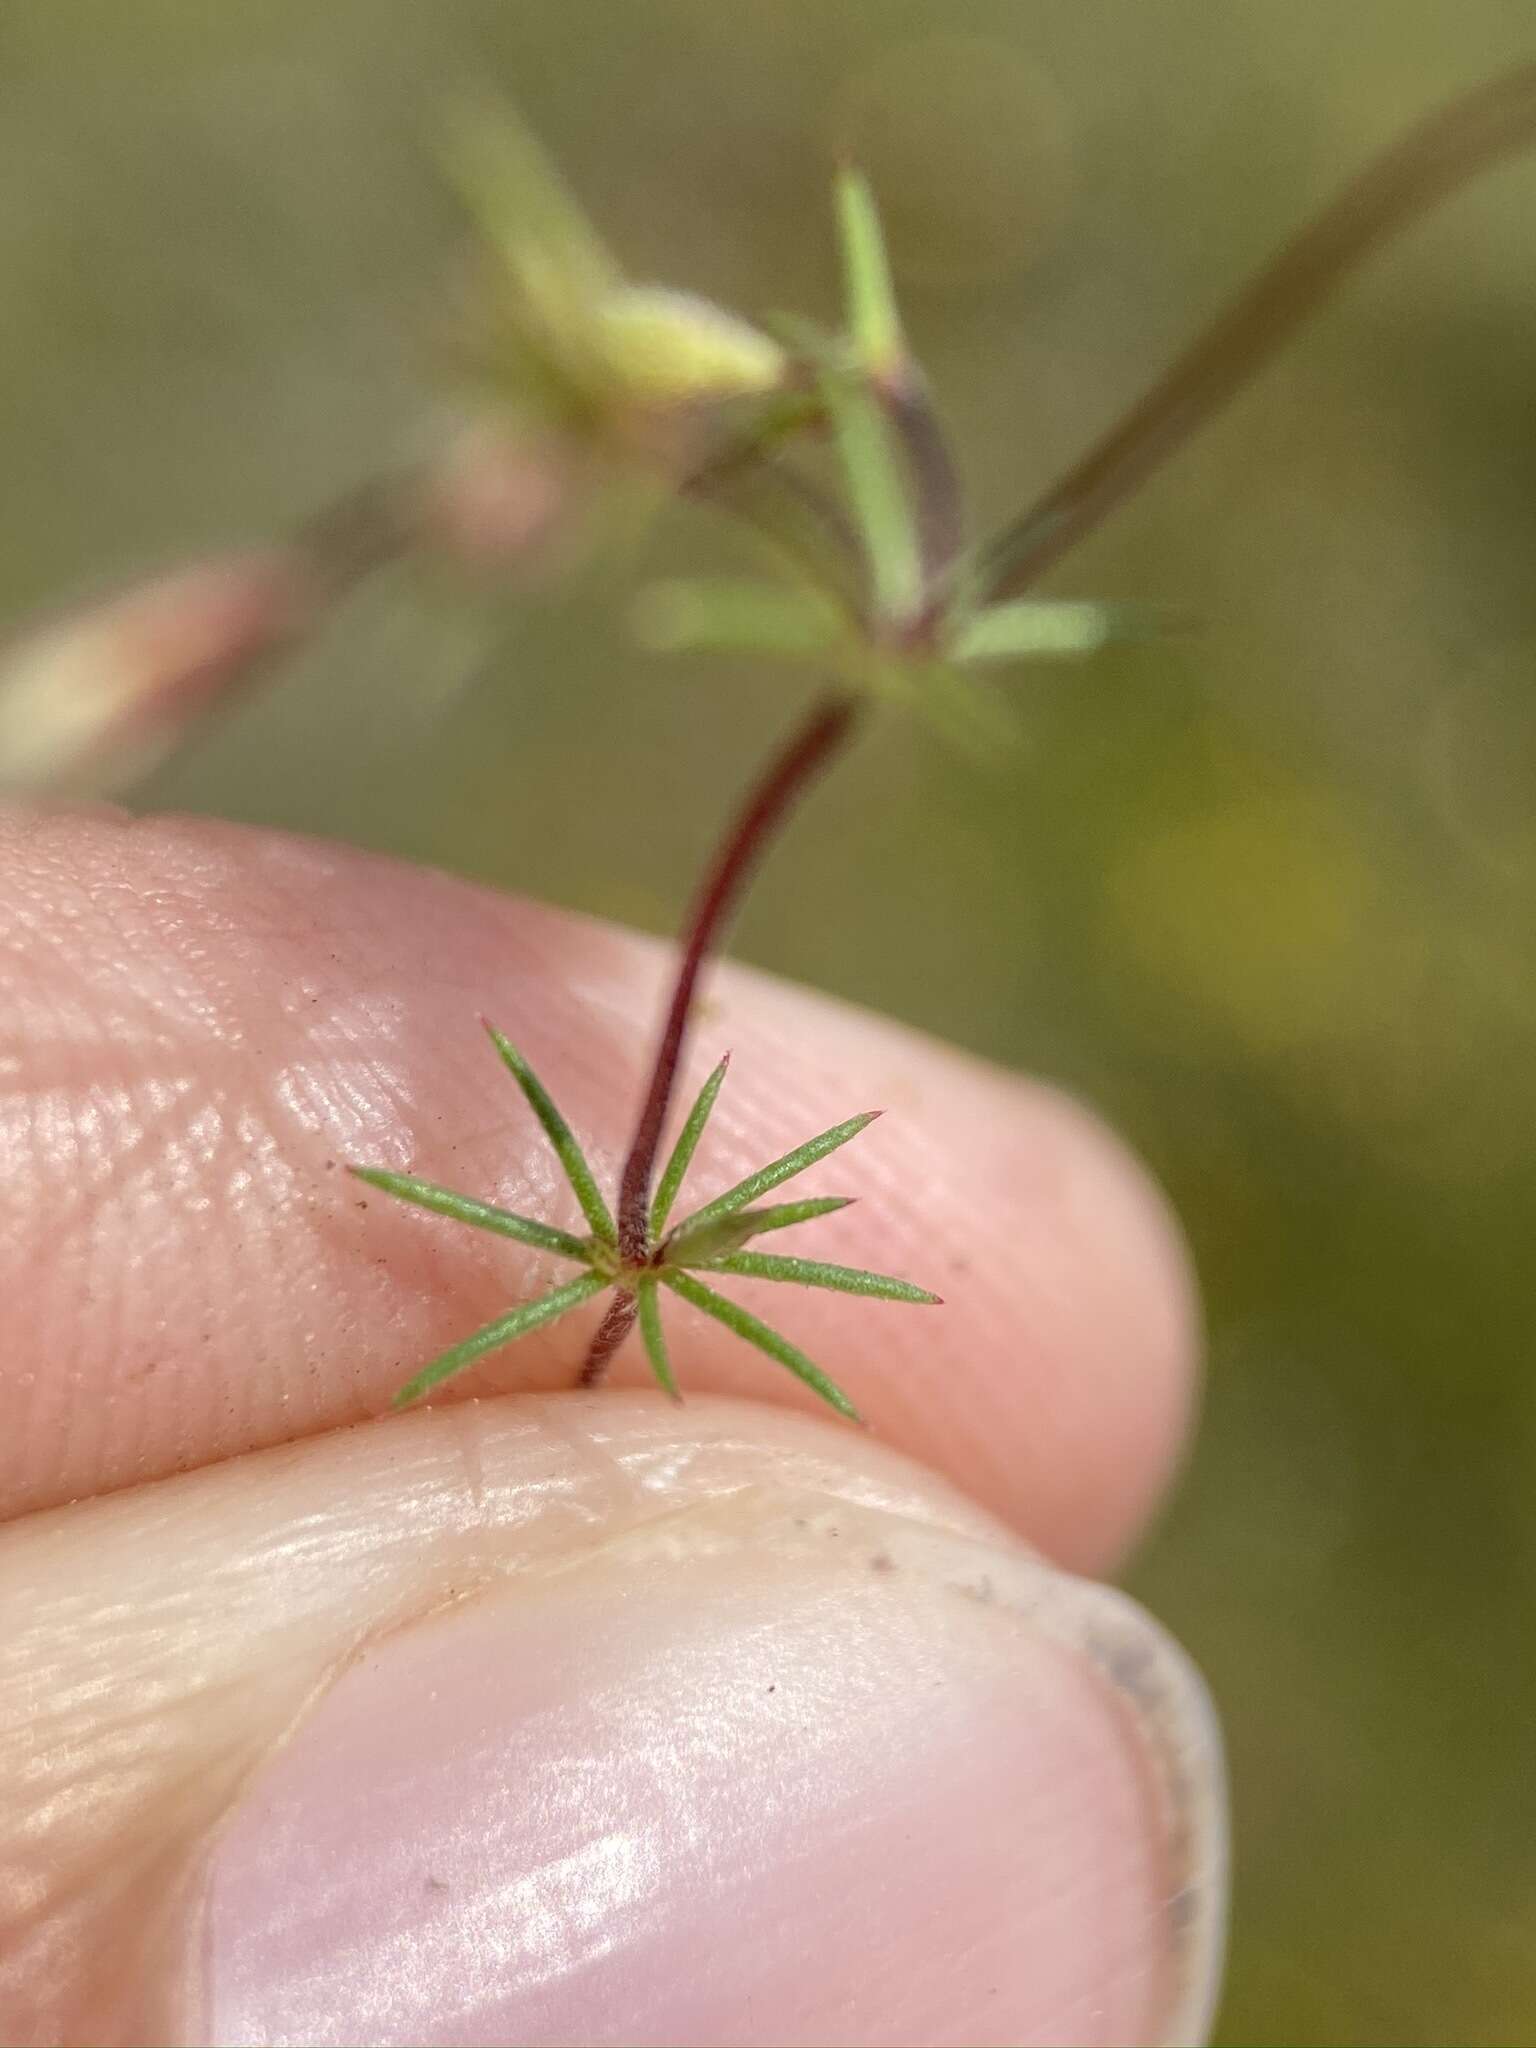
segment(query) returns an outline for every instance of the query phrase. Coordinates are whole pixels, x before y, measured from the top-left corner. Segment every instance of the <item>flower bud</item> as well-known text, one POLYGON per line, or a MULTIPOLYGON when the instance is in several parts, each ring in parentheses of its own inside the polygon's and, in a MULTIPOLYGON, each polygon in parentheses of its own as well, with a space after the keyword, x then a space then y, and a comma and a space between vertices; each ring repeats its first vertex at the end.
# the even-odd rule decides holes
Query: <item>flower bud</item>
POLYGON ((118 782, 158 758, 195 718, 245 679, 254 662, 287 643, 312 620, 316 596, 301 560, 289 551, 264 550, 236 554, 171 573, 41 626, 0 655, 0 790, 45 789, 80 780, 118 782))
POLYGON ((457 433, 424 475, 416 514, 423 539, 444 549, 455 560, 475 570, 506 571, 547 545, 569 518, 582 493, 574 456, 555 439, 482 421, 457 433))
POLYGON ((597 313, 604 353, 614 378, 632 399, 646 405, 663 407, 770 393, 782 383, 788 361, 782 348, 747 322, 697 294, 661 287, 624 286, 603 298, 597 313))

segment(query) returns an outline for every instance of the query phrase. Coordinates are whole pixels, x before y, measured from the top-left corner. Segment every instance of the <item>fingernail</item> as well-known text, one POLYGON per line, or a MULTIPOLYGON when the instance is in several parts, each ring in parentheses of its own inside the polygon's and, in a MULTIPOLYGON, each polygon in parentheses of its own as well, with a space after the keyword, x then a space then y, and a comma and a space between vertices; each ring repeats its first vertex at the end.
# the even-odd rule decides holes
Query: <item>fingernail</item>
POLYGON ((1201 2039, 1219 1966, 1223 1872, 1219 1752, 1203 1692, 1182 1656, 1131 1603, 1013 1551, 859 1506, 741 1495, 646 1527, 402 1630, 356 1657, 248 1788, 214 1851, 204 1921, 202 2027, 215 2042, 1136 2042, 1201 2039))

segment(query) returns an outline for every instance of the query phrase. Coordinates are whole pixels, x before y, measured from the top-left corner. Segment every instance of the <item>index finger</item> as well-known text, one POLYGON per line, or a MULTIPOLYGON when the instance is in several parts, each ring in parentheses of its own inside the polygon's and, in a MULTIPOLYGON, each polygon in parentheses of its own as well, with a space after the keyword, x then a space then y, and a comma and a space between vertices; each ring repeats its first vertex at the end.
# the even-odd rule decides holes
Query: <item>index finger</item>
MULTIPOLYGON (((605 1188, 615 1182, 668 971, 667 949, 614 928, 335 846, 200 821, 46 812, 0 822, 0 957, 4 963, 0 1204, 0 1396, 17 1422, 0 1448, 0 1511, 19 1513, 341 1425, 374 1413, 435 1352, 555 1279, 549 1256, 407 1209, 347 1179, 348 1161, 406 1170, 563 1225, 579 1220, 540 1132, 474 1024, 482 1010, 522 1046, 577 1130, 605 1188)), ((868 1106, 891 1113, 799 1189, 855 1193, 858 1204, 817 1226, 816 1256, 908 1275, 947 1297, 944 1308, 921 1309, 797 1293, 769 1312, 843 1383, 880 1437, 925 1459, 1073 1567, 1100 1566, 1129 1539, 1165 1482, 1189 1413, 1195 1318, 1179 1243, 1160 1200, 1125 1152, 1077 1105, 886 1022, 736 967, 717 970, 696 1036, 697 1078, 729 1047, 733 1071, 689 1180, 702 1199, 812 1133, 868 1106)), ((800 1405, 812 1397, 724 1331, 680 1307, 671 1342, 682 1387, 800 1405)), ((464 1372, 440 1396, 569 1385, 601 1303, 464 1372)), ((647 1377, 633 1343, 615 1363, 620 1382, 647 1377)), ((730 1282, 756 1308, 766 1283, 730 1282)))

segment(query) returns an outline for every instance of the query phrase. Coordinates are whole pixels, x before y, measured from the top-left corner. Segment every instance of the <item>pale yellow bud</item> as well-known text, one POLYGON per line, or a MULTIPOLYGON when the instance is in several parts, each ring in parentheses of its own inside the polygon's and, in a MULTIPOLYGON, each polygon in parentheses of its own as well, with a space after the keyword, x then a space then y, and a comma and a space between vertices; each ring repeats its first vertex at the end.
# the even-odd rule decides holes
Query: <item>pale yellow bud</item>
POLYGON ((766 394, 781 385, 788 362, 784 350, 744 320, 698 295, 667 288, 623 286, 606 295, 595 313, 604 356, 615 382, 640 404, 659 407, 766 394))

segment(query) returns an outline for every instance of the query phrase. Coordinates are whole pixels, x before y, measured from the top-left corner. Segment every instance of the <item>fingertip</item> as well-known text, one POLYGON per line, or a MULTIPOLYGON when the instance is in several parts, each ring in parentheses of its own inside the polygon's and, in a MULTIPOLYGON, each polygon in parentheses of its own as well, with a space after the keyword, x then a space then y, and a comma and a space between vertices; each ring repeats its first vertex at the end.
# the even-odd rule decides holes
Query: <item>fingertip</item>
MULTIPOLYGON (((668 968, 665 950, 634 935, 344 849, 196 821, 108 822, 96 815, 19 828, 6 838, 16 1050, 22 1075, 47 1076, 47 1116, 16 1097, 17 1171, 0 1188, 8 1271, 0 1285, 0 1387, 22 1419, 0 1450, 4 1505, 18 1511, 347 1422, 390 1403, 401 1376, 548 1282, 541 1256, 441 1220, 340 1203, 328 1166, 363 1156, 561 1223, 572 1204, 533 1118, 515 1095, 490 1119, 478 1036, 467 1024, 485 992, 528 1045, 606 1185, 617 1176, 629 1106, 638 1095, 668 968), (102 1313, 82 1325, 79 1290, 89 1283, 102 1313), (65 921, 67 949, 33 937, 65 921)), ((857 1155, 859 1201, 818 1222, 815 1253, 851 1266, 932 1277, 948 1313, 935 1319, 876 1316, 841 1296, 803 1297, 792 1340, 833 1363, 863 1418, 949 1475, 1059 1558, 1091 1570, 1114 1558, 1153 1507, 1176 1459, 1192 1403, 1198 1317, 1176 1228, 1144 1172, 1094 1118, 1062 1096, 835 1002, 729 965, 716 972, 712 999, 739 1058, 690 1175, 698 1197, 731 1185, 806 1129, 833 1129, 866 1087, 893 1110, 857 1155)), ((814 1398, 721 1330, 682 1328, 676 1360, 684 1385, 799 1405, 814 1398)), ((452 1393, 567 1385, 588 1332, 564 1325, 455 1380, 452 1393)), ((642 1377, 638 1346, 615 1376, 642 1377)))

